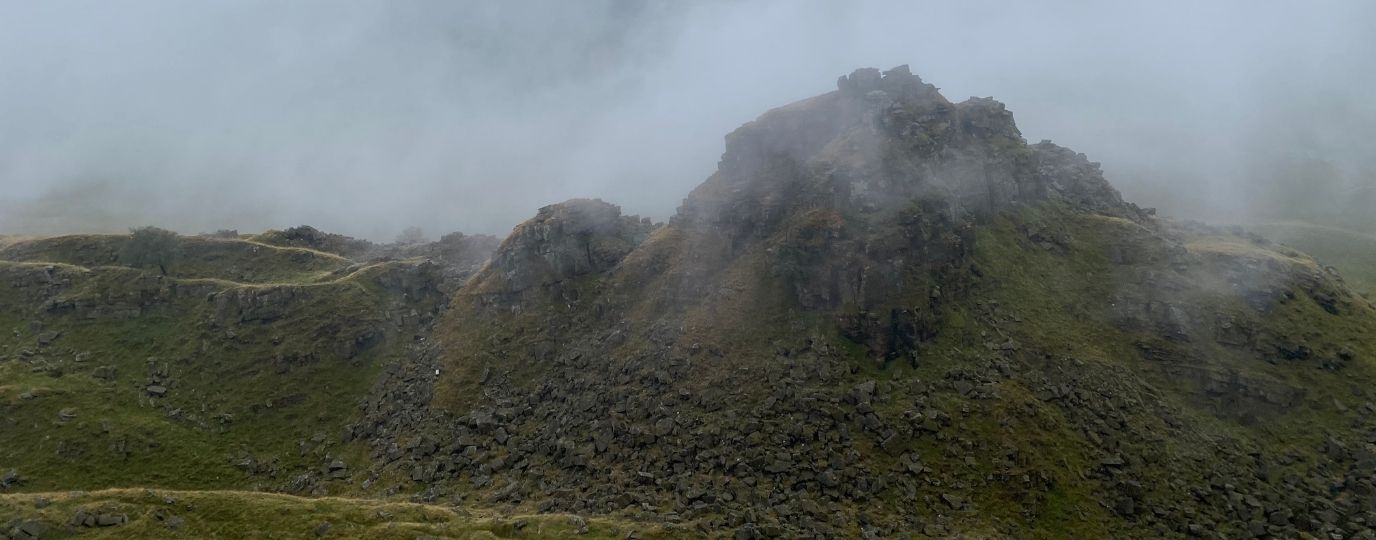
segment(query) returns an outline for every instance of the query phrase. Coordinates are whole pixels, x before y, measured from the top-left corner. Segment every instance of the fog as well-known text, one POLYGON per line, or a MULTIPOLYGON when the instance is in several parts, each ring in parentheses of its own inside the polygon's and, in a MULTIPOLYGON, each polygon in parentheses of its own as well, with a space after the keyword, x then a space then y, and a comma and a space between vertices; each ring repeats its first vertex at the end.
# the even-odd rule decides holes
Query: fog
POLYGON ((1367 216, 1376 169, 1376 3, 1366 1, 1062 2, 875 2, 783 0, 678 2, 220 1, 0 1, 0 233, 108 232, 151 223, 190 233, 228 228, 252 231, 303 224, 384 241, 411 224, 435 234, 453 230, 502 234, 543 205, 574 197, 600 197, 639 214, 665 220, 688 192, 714 170, 726 133, 772 107, 832 90, 836 77, 857 67, 907 65, 953 100, 990 95, 1008 104, 1028 140, 1051 139, 1099 160, 1126 197, 1171 215, 1221 221, 1304 217, 1341 224, 1367 216))

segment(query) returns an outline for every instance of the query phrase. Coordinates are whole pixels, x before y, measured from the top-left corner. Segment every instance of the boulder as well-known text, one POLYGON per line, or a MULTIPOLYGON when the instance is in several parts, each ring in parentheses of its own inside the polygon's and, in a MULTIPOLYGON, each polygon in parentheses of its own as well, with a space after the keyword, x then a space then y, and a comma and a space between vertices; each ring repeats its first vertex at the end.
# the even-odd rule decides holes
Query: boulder
POLYGON ((20 522, 10 530, 9 537, 18 540, 38 540, 46 537, 49 527, 41 521, 34 519, 28 519, 20 522))
POLYGON ((22 481, 16 469, 10 469, 0 476, 0 489, 5 489, 16 486, 22 481))

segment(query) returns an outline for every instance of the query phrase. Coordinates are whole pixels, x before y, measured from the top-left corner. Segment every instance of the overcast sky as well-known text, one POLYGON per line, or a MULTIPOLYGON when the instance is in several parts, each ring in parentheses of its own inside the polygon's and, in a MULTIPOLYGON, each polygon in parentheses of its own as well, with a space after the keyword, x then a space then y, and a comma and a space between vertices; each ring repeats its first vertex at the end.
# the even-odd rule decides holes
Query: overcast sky
POLYGON ((953 100, 990 95, 1008 104, 1028 140, 1050 139, 1091 155, 1130 198, 1181 215, 1223 215, 1246 203, 1250 180, 1280 151, 1323 159, 1350 183, 1372 182, 1376 135, 1376 1, 1223 1, 895 2, 772 0, 732 2, 523 1, 61 1, 0 0, 0 234, 105 231, 152 223, 191 233, 227 228, 251 231, 302 224, 385 241, 410 224, 434 234, 454 230, 503 234, 542 205, 582 196, 605 198, 629 211, 665 220, 687 192, 715 169, 726 133, 770 108, 834 89, 836 77, 862 65, 886 68, 905 63, 953 100))

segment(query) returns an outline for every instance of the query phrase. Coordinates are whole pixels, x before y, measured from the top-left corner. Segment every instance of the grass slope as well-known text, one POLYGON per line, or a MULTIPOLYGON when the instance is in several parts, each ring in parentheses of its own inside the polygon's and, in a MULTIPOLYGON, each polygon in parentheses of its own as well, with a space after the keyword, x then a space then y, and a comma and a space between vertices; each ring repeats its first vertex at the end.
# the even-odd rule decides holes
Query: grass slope
POLYGON ((1337 228, 1301 222, 1268 222, 1245 224, 1247 228, 1273 241, 1288 245, 1312 255, 1322 262, 1338 268, 1352 288, 1370 296, 1376 297, 1376 236, 1337 228))
MULTIPOLYGON (((164 278, 125 268, 0 261, 0 333, 0 423, 6 438, 0 449, 0 469, 20 472, 23 490, 94 489, 135 485, 186 489, 241 488, 288 483, 292 472, 318 468, 339 457, 338 432, 356 413, 355 400, 366 393, 379 368, 404 352, 405 339, 385 339, 378 328, 390 328, 389 312, 396 310, 380 282, 382 272, 406 268, 406 262, 382 263, 330 281, 283 285, 241 284, 213 278, 164 278), (360 339, 382 346, 359 347, 360 339)), ((308 269, 280 259, 280 276, 308 269)))
POLYGON ((0 524, 39 521, 51 537, 102 538, 288 539, 303 538, 355 538, 413 540, 417 538, 474 539, 520 538, 527 539, 585 538, 592 540, 620 540, 631 536, 645 539, 687 537, 654 525, 641 525, 609 519, 591 519, 561 514, 495 516, 442 506, 332 497, 308 498, 277 494, 230 491, 157 491, 141 489, 114 489, 97 491, 9 494, 0 495, 0 524), (125 524, 105 527, 82 527, 71 523, 77 513, 126 517, 125 524))
MULTIPOLYGON (((183 278, 213 278, 246 283, 280 283, 311 282, 326 278, 333 272, 353 264, 349 259, 333 254, 301 247, 284 247, 246 240, 182 236, 178 238, 182 253, 176 264, 169 268, 169 276, 183 278)), ((127 239, 128 235, 68 235, 62 236, 0 242, 0 261, 64 263, 87 267, 118 265, 120 251, 127 239)))

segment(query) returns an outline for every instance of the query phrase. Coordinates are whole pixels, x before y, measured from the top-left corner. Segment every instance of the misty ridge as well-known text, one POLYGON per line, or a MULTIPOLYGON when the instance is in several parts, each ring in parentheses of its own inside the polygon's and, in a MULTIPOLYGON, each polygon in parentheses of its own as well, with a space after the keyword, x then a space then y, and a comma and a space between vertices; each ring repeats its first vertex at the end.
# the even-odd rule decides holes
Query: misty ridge
POLYGON ((1127 198, 1174 216, 1220 222, 1303 220, 1362 231, 1376 230, 1369 208, 1376 202, 1376 108, 1368 94, 1376 82, 1376 5, 1359 1, 1104 5, 1072 1, 1010 6, 1000 2, 762 2, 292 2, 5 3, 0 16, 0 230, 12 235, 120 231, 151 224, 190 233, 229 229, 257 231, 303 224, 373 240, 391 240, 410 225, 429 231, 503 234, 539 206, 574 197, 599 197, 656 220, 667 219, 688 189, 710 173, 722 151, 721 136, 768 108, 827 90, 820 82, 858 66, 910 65, 952 97, 995 95, 1016 113, 1028 141, 1050 138, 1098 160, 1127 198))
POLYGON ((0 3, 0 540, 59 538, 507 538, 664 539, 1163 538, 1376 540, 1376 101, 1376 4, 1367 1, 1162 3, 822 1, 818 0, 281 2, 256 0, 0 3))

